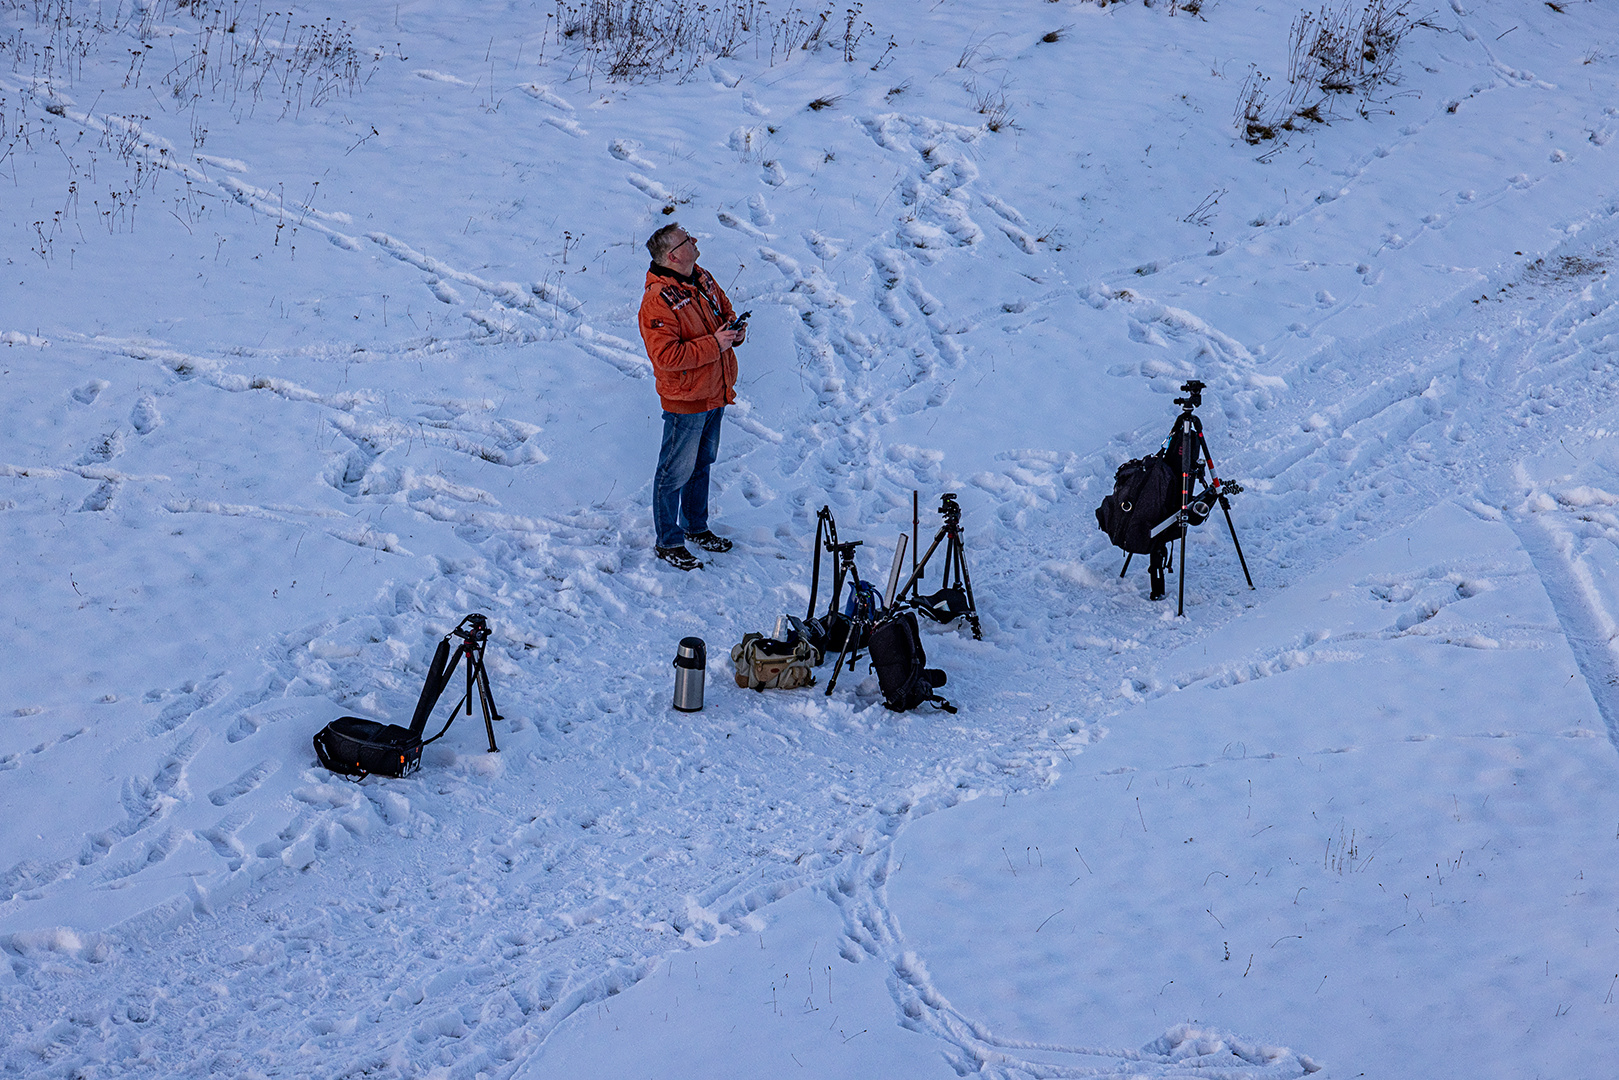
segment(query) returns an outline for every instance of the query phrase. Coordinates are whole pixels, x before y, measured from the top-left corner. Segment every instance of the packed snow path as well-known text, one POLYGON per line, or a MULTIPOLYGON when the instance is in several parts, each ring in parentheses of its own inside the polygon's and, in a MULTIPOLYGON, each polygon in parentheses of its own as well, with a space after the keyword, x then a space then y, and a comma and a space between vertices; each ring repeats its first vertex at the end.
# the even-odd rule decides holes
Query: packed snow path
MULTIPOLYGON (((37 418, 5 441, 6 511, 14 525, 17 592, 51 599, 13 621, 32 641, 1 766, 19 854, 1 869, 3 1069, 26 1074, 275 1072, 510 1074, 569 1014, 643 977, 670 951, 750 928, 761 907, 813 886, 845 907, 850 945, 894 967, 898 1014, 916 1017, 903 933, 881 890, 890 840, 914 818, 980 795, 1015 795, 1078 769, 1106 723, 1144 698, 1342 659, 1329 637, 1164 680, 1155 662, 1334 558, 1446 501, 1511 525, 1532 557, 1615 741, 1612 562, 1618 484, 1606 457, 1619 339, 1610 270, 1619 224, 1604 174, 1619 92, 1559 95, 1495 55, 1468 14, 1435 51, 1467 94, 1438 85, 1400 121, 1337 126, 1287 159, 1313 188, 1303 204, 1211 126, 1176 120, 1251 188, 1214 243, 1188 223, 1149 225, 1149 206, 1186 196, 1185 174, 1154 180, 1152 144, 1102 106, 1082 136, 1062 130, 1061 100, 1026 105, 1023 134, 988 129, 954 84, 964 70, 988 85, 995 63, 952 67, 977 13, 960 12, 892 70, 806 58, 778 70, 720 61, 658 111, 639 90, 593 94, 515 76, 501 111, 471 109, 487 43, 423 20, 416 34, 449 42, 379 75, 429 103, 434 135, 388 130, 408 150, 444 133, 437 121, 473 113, 589 163, 583 178, 544 180, 593 236, 582 252, 550 231, 544 276, 491 215, 469 239, 452 213, 370 188, 380 164, 397 185, 531 198, 521 153, 408 168, 331 128, 313 130, 340 178, 313 187, 239 144, 227 156, 181 154, 183 118, 141 120, 145 158, 217 200, 212 237, 174 216, 172 246, 205 265, 229 246, 277 257, 301 229, 328 239, 267 278, 224 269, 194 288, 118 311, 113 258, 86 271, 91 306, 34 291, 0 323, 20 383, 7 411, 37 418), (730 643, 804 604, 815 509, 829 501, 875 577, 908 521, 910 491, 922 490, 924 544, 939 490, 961 489, 985 641, 947 630, 926 639, 963 713, 889 715, 871 683, 844 676, 837 696, 733 693, 722 658, 730 643), (669 205, 703 238, 707 265, 739 263, 732 296, 757 316, 716 486, 737 551, 697 575, 672 575, 650 558, 651 383, 632 325, 642 239, 669 205), (1152 449, 1174 416, 1167 392, 1192 375, 1210 383, 1205 417, 1222 472, 1247 485, 1233 512, 1261 591, 1250 595, 1217 521, 1190 545, 1188 621, 1145 603, 1140 571, 1124 581, 1091 516, 1119 461, 1152 449), (410 780, 345 783, 313 767, 308 735, 338 712, 406 715, 435 640, 470 609, 488 613, 502 755, 482 755, 475 721, 461 720, 410 780), (1450 101, 1544 93, 1559 124, 1589 123, 1581 146, 1443 178, 1450 101), (672 643, 691 632, 710 642, 710 709, 694 718, 667 710, 672 643), (1538 213, 1565 238, 1510 254, 1466 241, 1538 213), (1122 176, 1075 191, 1087 155, 1122 176), (44 633, 83 626, 82 650, 44 633), (1394 190, 1399 221, 1370 207, 1394 190), (160 631, 131 646, 131 623, 160 631)), ((1461 619, 1503 566, 1440 565, 1385 584, 1389 635, 1419 633, 1442 609, 1461 619)), ((1204 24, 1078 7, 1097 48, 1138 57, 1155 33, 1191 52, 1204 24)), ((107 125, 86 94, 0 75, 46 125, 107 125)), ((1010 1041, 940 1008, 923 1024, 945 1044, 1005 1044, 994 1069, 1034 1071, 1010 1041)), ((1459 647, 1504 646, 1545 630, 1481 622, 1453 640, 1459 647)), ((159 274, 140 234, 99 239, 159 274)), ((1299 1075, 1290 1057, 1228 1076, 1299 1075)), ((1036 47, 1017 60, 1064 70, 1036 47)), ((1229 79, 1204 104, 1226 109, 1229 79)))

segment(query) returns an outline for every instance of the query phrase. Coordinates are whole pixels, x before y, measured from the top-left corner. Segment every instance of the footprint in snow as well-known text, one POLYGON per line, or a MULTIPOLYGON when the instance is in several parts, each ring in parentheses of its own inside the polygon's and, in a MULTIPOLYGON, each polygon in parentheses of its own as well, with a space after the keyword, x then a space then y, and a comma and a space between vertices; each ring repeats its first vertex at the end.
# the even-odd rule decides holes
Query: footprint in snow
POLYGON ((772 238, 766 233, 731 214, 725 211, 717 211, 717 217, 722 225, 734 229, 761 241, 767 241, 772 238))
POLYGON ((845 240, 829 237, 816 230, 811 230, 805 234, 806 242, 814 254, 824 262, 834 260, 843 253, 845 240))
POLYGON ((417 76, 430 81, 442 82, 454 85, 470 87, 472 84, 452 75, 434 70, 428 69, 420 69, 412 73, 417 76))
POLYGON ((76 461, 76 465, 85 466, 104 464, 121 454, 124 448, 124 443, 122 433, 115 429, 87 449, 76 461))
POLYGON ((80 512, 102 512, 108 509, 116 492, 116 484, 110 480, 103 482, 85 498, 80 508, 80 512))
POLYGON ((72 398, 82 404, 88 405, 95 402, 101 393, 110 387, 110 383, 105 380, 96 379, 72 391, 72 398))
POLYGON ((573 120, 563 117, 547 116, 545 122, 577 138, 587 136, 589 131, 573 120))
POLYGON ((673 195, 662 185, 648 178, 635 174, 631 174, 626 178, 630 184, 654 200, 667 203, 673 199, 673 195))
POLYGON ((141 395, 131 412, 130 421, 136 432, 141 435, 148 435, 162 423, 162 417, 154 397, 150 393, 141 395))
POLYGON ((728 139, 728 148, 741 154, 750 154, 758 151, 763 141, 759 127, 739 126, 733 130, 728 139))
POLYGON ((197 154, 194 160, 232 173, 243 174, 249 172, 249 166, 244 162, 238 159, 220 157, 211 155, 197 154))
POLYGON ((240 866, 240 860, 246 856, 246 849, 237 835, 250 819, 250 815, 239 811, 223 818, 213 827, 197 834, 209 842, 218 856, 233 861, 232 870, 240 866))
POLYGON ((607 148, 612 156, 631 165, 646 169, 656 169, 656 164, 641 156, 639 152, 643 147, 640 142, 630 139, 614 139, 609 141, 607 148))
POLYGON ((519 86, 525 93, 554 107, 566 112, 575 112, 574 106, 553 92, 548 87, 533 83, 527 83, 519 86))

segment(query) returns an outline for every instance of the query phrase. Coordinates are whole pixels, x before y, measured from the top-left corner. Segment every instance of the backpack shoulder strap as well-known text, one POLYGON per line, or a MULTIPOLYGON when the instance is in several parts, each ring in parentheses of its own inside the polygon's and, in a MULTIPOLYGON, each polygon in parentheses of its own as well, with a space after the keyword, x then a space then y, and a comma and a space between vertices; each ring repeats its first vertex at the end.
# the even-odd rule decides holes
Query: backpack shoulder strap
POLYGON ((446 670, 450 649, 450 638, 447 634, 438 645, 416 707, 409 730, 413 736, 420 738, 427 721, 449 680, 449 675, 446 670))

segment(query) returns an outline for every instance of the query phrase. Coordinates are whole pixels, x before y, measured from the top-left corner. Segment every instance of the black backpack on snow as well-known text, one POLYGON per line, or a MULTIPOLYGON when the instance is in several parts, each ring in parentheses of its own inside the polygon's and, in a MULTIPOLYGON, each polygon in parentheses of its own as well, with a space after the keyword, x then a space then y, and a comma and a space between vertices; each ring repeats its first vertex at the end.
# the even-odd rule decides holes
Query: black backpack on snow
POLYGON ((347 715, 329 723, 313 736, 313 745, 321 766, 335 773, 361 778, 373 773, 397 778, 406 776, 418 770, 424 745, 432 740, 423 738, 426 722, 448 681, 447 665, 451 646, 448 636, 437 646, 410 728, 347 715))
POLYGON ((946 682, 946 675, 942 670, 925 668, 926 658, 921 641, 915 614, 904 610, 871 629, 868 645, 871 664, 877 675, 887 709, 905 712, 927 702, 951 714, 957 711, 954 705, 934 693, 935 689, 946 682))
POLYGON ((424 728, 461 660, 465 657, 469 673, 469 696, 475 689, 483 706, 491 753, 496 750, 491 719, 500 719, 488 694, 487 676, 483 672, 483 647, 489 633, 486 620, 482 614, 467 615, 460 624, 438 643, 409 728, 354 716, 344 716, 327 724, 313 736, 313 745, 321 766, 334 773, 362 779, 371 773, 400 779, 418 770, 424 746, 444 736, 463 704, 471 714, 471 701, 466 696, 451 710, 450 718, 437 735, 423 739, 424 728), (455 647, 452 661, 451 637, 461 638, 462 644, 455 647))
POLYGON ((1155 453, 1146 457, 1127 461, 1118 467, 1115 476, 1115 488, 1095 511, 1098 524, 1115 546, 1134 554, 1150 554, 1154 548, 1180 538, 1182 526, 1167 528, 1154 537, 1152 531, 1179 511, 1181 506, 1181 487, 1176 469, 1163 453, 1155 453))
POLYGON ((362 778, 373 773, 396 778, 408 775, 419 767, 423 746, 422 734, 400 726, 352 716, 344 716, 329 723, 313 736, 313 745, 321 765, 333 773, 362 778))

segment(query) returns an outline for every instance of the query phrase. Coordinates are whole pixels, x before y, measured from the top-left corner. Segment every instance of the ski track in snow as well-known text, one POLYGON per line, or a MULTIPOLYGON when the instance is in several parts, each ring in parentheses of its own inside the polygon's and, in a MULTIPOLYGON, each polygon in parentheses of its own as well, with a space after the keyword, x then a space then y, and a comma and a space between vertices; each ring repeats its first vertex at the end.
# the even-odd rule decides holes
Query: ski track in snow
MULTIPOLYGON (((1301 1076, 1300 1058, 1214 1037, 1226 1057, 1016 1044, 957 1013, 931 983, 885 902, 889 844, 908 820, 966 799, 1042 786, 1103 732, 1102 721, 1146 696, 1231 685, 1353 653, 1354 638, 1322 636, 1165 683, 1139 653, 1209 635, 1248 603, 1228 540, 1214 520, 1188 549, 1190 576, 1205 599, 1187 625, 1166 622, 1106 570, 1111 551, 1088 519, 1120 460, 1140 453, 1156 432, 1090 456, 1011 451, 998 471, 971 478, 1021 549, 972 551, 987 640, 939 643, 970 688, 974 668, 1030 655, 1022 700, 996 703, 1030 715, 1026 741, 999 745, 969 715, 893 718, 874 708, 869 684, 830 701, 816 691, 689 727, 607 677, 614 667, 590 649, 589 624, 609 619, 648 639, 669 635, 646 601, 694 588, 659 571, 621 507, 583 508, 532 519, 500 512, 495 496, 397 465, 398 450, 417 442, 511 466, 542 462, 531 425, 493 415, 491 403, 419 402, 415 418, 382 415, 364 394, 326 395, 152 343, 81 337, 78 344, 156 363, 182 383, 316 407, 347 445, 324 479, 363 506, 393 505, 454 527, 478 555, 396 589, 371 613, 307 627, 276 642, 268 680, 240 692, 216 678, 170 695, 142 734, 166 746, 155 772, 125 781, 121 817, 88 834, 77 856, 0 873, 0 904, 24 893, 46 896, 82 873, 108 888, 172 857, 189 837, 220 860, 213 882, 102 935, 0 942, 36 1013, 100 1003, 13 1044, 49 1076, 96 1064, 180 1075, 241 1071, 252 1044, 283 1060, 318 1052, 335 1076, 401 1063, 505 1076, 567 1015, 646 976, 663 950, 753 928, 758 910, 800 888, 819 888, 845 915, 846 951, 887 965, 899 1022, 937 1037, 962 1074, 1069 1076, 1123 1068, 1146 1075, 1301 1076), (488 613, 496 630, 488 661, 513 731, 537 730, 535 804, 509 803, 484 782, 503 762, 441 750, 410 780, 354 785, 302 766, 289 808, 253 804, 252 796, 274 772, 301 767, 264 757, 223 786, 192 792, 185 771, 216 730, 234 744, 287 717, 273 703, 300 692, 357 699, 368 686, 413 693, 428 643, 472 608, 488 613), (400 864, 331 902, 273 908, 273 922, 229 898, 292 893, 301 871, 355 846, 399 840, 400 864), (109 957, 161 934, 150 984, 124 987, 109 957), (255 1011, 220 1005, 246 973, 287 991, 255 1011), (1044 667, 1076 641, 1086 645, 1083 695, 1044 667), (1041 620, 1015 625, 997 617, 998 596, 1043 596, 1041 620), (851 738, 885 744, 888 774, 862 768, 839 750, 851 738), (785 792, 756 760, 794 754, 807 780, 785 792), (252 818, 281 814, 275 837, 250 849, 237 837, 252 818), (455 917, 425 924, 408 899, 423 888, 455 917), (444 828, 422 805, 456 806, 478 829, 444 828), (168 824, 184 809, 208 812, 195 834, 168 824), (722 851, 702 839, 712 821, 752 823, 721 834, 722 851)), ((1300 575, 1446 498, 1514 527, 1542 578, 1617 746, 1618 608, 1592 569, 1619 541, 1619 483, 1544 481, 1513 472, 1516 460, 1545 451, 1550 414, 1562 430, 1600 424, 1619 385, 1619 308, 1605 280, 1587 274, 1538 282, 1536 301, 1514 297, 1485 312, 1465 298, 1413 328, 1272 371, 1220 329, 1151 299, 1140 267, 1119 267, 1095 285, 1033 289, 1024 310, 1072 293, 1100 312, 1122 304, 1141 333, 1188 342, 1233 432, 1252 435, 1234 515, 1257 577, 1300 575), (1520 451, 1481 460, 1470 442, 1520 451)), ((1026 216, 982 184, 973 156, 991 152, 983 130, 893 112, 859 119, 863 131, 901 167, 891 228, 867 243, 773 233, 771 201, 791 193, 783 166, 762 161, 746 217, 719 210, 715 220, 752 244, 781 280, 745 302, 791 309, 799 374, 817 403, 799 427, 778 433, 752 418, 745 401, 728 416, 767 459, 805 537, 825 488, 854 536, 904 514, 903 492, 940 483, 938 457, 882 439, 883 422, 948 401, 963 329, 1005 313, 949 311, 928 288, 930 270, 953 251, 1000 241, 1039 258, 1026 216), (854 246, 871 270, 847 293, 819 265, 854 246), (853 495, 838 485, 871 474, 889 487, 853 495)), ((488 281, 382 231, 363 238, 460 304, 459 285, 477 297, 471 340, 492 345, 565 340, 634 379, 650 371, 636 341, 596 329, 563 286, 488 281)), ((1468 599, 1514 568, 1442 566, 1363 586, 1390 606, 1385 636, 1420 633, 1445 610, 1447 642, 1463 647, 1534 647, 1551 629, 1466 624, 1468 599)), ((153 398, 69 466, 1 466, 7 476, 98 480, 82 509, 106 510, 122 483, 171 484, 110 470, 125 444, 163 422, 153 398)), ((364 248, 328 215, 162 154, 164 166, 217 186, 259 213, 295 213, 346 251, 364 248)), ((323 519, 322 510, 174 500, 170 512, 323 519)), ((612 140, 625 180, 655 200, 669 197, 632 139, 612 140)), ((733 572, 745 605, 782 572, 765 552, 733 572)), ((348 519, 324 525, 338 539, 397 552, 399 542, 348 519)), ((744 458, 738 481, 760 487, 766 461, 744 458)), ((550 88, 524 86, 529 96, 571 113, 550 88)), ((1606 213, 1590 229, 1611 244, 1619 228, 1606 213)), ((1382 238, 1376 256, 1438 220, 1382 238)), ((662 695, 662 664, 635 673, 662 695)), ((586 132, 568 117, 547 117, 574 136, 586 132)), ((0 1012, 20 1031, 14 998, 0 1012)), ((1504 82, 1534 83, 1496 64, 1504 82)), ((1280 212, 1255 230, 1291 224, 1280 212)))

